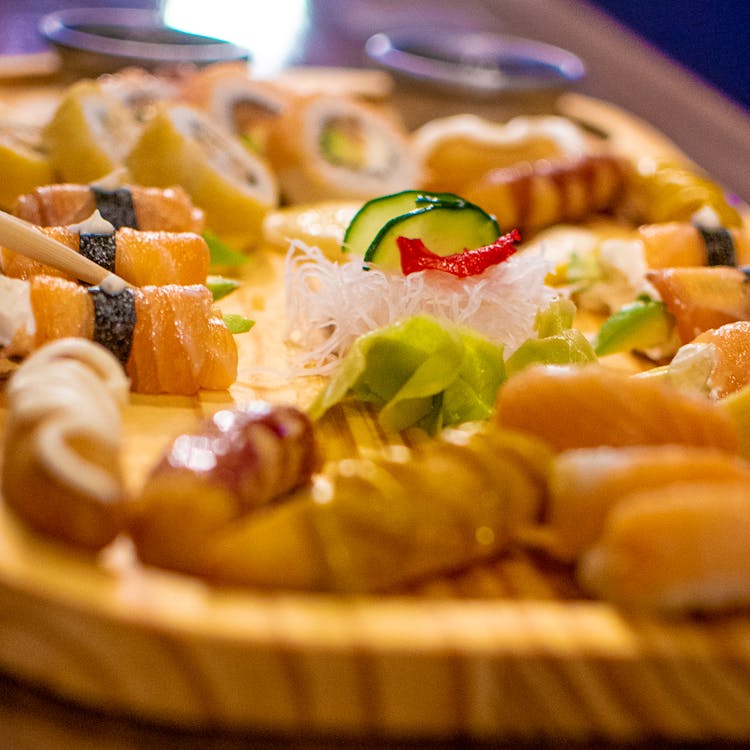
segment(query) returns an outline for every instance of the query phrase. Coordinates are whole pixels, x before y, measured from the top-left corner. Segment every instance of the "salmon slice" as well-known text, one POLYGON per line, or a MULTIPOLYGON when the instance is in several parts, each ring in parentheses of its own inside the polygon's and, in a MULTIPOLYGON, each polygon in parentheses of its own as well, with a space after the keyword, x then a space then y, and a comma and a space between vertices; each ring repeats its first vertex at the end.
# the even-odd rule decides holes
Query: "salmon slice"
POLYGON ((737 268, 718 266, 712 267, 673 268, 647 271, 646 278, 655 288, 675 319, 678 333, 683 344, 691 341, 702 332, 734 321, 750 319, 750 287, 747 275, 737 268))
MULTIPOLYGON (((143 231, 125 227, 118 230, 115 235, 115 272, 135 286, 178 284, 182 285, 205 284, 209 268, 210 252, 207 243, 200 235, 189 232, 143 231)), ((0 251, 3 271, 9 277, 27 279, 40 274, 73 279, 57 269, 3 247, 0 251)), ((79 252, 81 235, 77 232, 61 226, 42 228, 43 233, 79 252)))
POLYGON ((539 366, 527 368, 510 378, 499 390, 494 419, 503 426, 528 432, 540 437, 559 451, 581 447, 638 445, 677 444, 711 446, 735 453, 738 449, 738 432, 732 418, 715 403, 706 398, 685 393, 664 383, 648 378, 640 378, 596 364, 582 366, 539 366))
POLYGON ((742 320, 700 333, 688 347, 710 347, 713 365, 710 377, 711 395, 716 398, 722 398, 739 390, 750 383, 750 321, 742 320))
POLYGON ((750 481, 734 479, 698 482, 678 482, 662 488, 651 488, 633 493, 626 497, 610 515, 600 540, 581 560, 577 572, 580 583, 589 592, 632 608, 667 611, 717 610, 728 607, 745 606, 750 602, 750 550, 747 541, 750 536, 750 481))
MULTIPOLYGON (((179 186, 161 188, 134 185, 126 187, 131 196, 137 227, 142 230, 182 232, 186 231, 200 233, 205 227, 205 217, 203 211, 194 205, 185 191, 179 186)), ((42 186, 29 193, 19 197, 15 210, 17 216, 40 226, 58 226, 81 222, 93 214, 97 207, 96 193, 90 185, 61 183, 42 186)))
POLYGON ((547 513, 542 528, 546 529, 548 541, 547 551, 556 557, 570 562, 596 542, 602 531, 609 513, 619 504, 622 498, 635 491, 666 486, 674 482, 728 479, 739 479, 750 482, 750 464, 733 454, 713 448, 678 445, 601 447, 570 450, 558 454, 553 461, 550 475, 547 513))
POLYGON ((225 389, 236 380, 238 355, 234 339, 213 307, 213 299, 209 290, 203 285, 183 286, 168 285, 144 287, 135 291, 136 322, 131 353, 126 369, 135 392, 149 393, 195 394, 200 388, 225 389))
POLYGON ((94 304, 85 287, 61 278, 46 276, 35 276, 30 281, 30 298, 36 328, 34 343, 35 349, 52 340, 69 337, 78 337, 92 340, 94 336, 94 304))

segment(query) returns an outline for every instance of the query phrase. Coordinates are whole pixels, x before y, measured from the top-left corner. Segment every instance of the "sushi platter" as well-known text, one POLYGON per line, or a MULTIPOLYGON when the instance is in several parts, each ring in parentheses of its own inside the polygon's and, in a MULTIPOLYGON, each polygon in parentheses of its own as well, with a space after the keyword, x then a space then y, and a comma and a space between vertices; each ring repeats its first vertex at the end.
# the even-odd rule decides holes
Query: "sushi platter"
MULTIPOLYGON (((115 527, 105 543, 77 543, 42 532, 19 514, 9 494, 0 505, 0 670, 67 700, 120 716, 178 727, 361 737, 512 739, 555 738, 624 741, 655 737, 667 740, 750 740, 750 610, 747 603, 707 612, 664 612, 629 607, 591 593, 576 576, 574 562, 547 554, 535 544, 514 543, 463 565, 372 589, 343 574, 331 588, 245 584, 227 544, 222 581, 190 571, 191 562, 168 564, 115 527)), ((252 235, 253 246, 240 264, 215 263, 208 273, 233 280, 233 291, 215 302, 220 311, 195 337, 220 342, 219 320, 252 320, 252 328, 235 334, 234 378, 228 360, 201 361, 201 375, 187 383, 163 369, 183 356, 175 347, 151 361, 136 329, 127 376, 132 389, 113 413, 122 420, 114 457, 125 496, 137 498, 176 439, 218 414, 258 402, 317 414, 314 424, 320 462, 343 464, 420 450, 434 439, 411 425, 391 431, 370 400, 339 397, 321 407, 321 394, 334 377, 331 367, 306 373, 293 365, 287 338, 294 267, 290 272, 289 240, 305 248, 319 240, 331 273, 345 262, 336 256, 344 229, 366 198, 327 196, 319 178, 299 167, 291 130, 276 157, 286 181, 287 213, 283 212, 262 164, 253 155, 248 162, 256 192, 251 201, 235 196, 220 179, 196 186, 177 168, 167 178, 184 183, 212 226, 222 226, 221 240, 234 247, 252 235), (301 203, 320 223, 311 229, 292 209, 301 203), (278 219, 259 228, 258 212, 278 219)), ((575 125, 619 155, 636 160, 645 155, 692 168, 686 157, 659 132, 617 107, 577 94, 562 94, 554 115, 575 125)), ((0 91, 4 109, 47 123, 60 109, 67 85, 0 91)), ((129 167, 142 184, 159 185, 158 174, 166 169, 147 149, 168 152, 173 143, 165 134, 179 119, 165 117, 132 149, 129 167)), ((135 289, 137 316, 171 314, 169 329, 157 333, 172 347, 169 330, 191 326, 198 313, 135 289)), ((10 349, 0 395, 0 435, 7 441, 17 428, 10 383, 24 370, 27 351, 10 349)), ((607 359, 628 375, 668 365, 620 350, 607 359)), ((68 174, 60 183, 90 183, 119 166, 112 151, 99 149, 97 174, 68 174)), ((380 194, 395 194, 417 178, 402 161, 380 194)), ((76 280, 55 280, 55 300, 79 298, 76 280)), ((48 140, 50 153, 70 146, 70 132, 60 127, 48 140)), ((579 311, 581 329, 589 335, 607 316, 579 311)), ((447 474, 457 492, 471 492, 470 479, 447 474)), ((180 284, 202 286, 208 270, 204 266, 180 284)), ((207 107, 208 93, 196 85, 190 105, 207 107)), ((55 324, 70 337, 72 313, 64 312, 55 324)), ((304 583, 318 551, 298 563, 304 583)), ((750 214, 740 205, 740 230, 750 231, 750 214)), ((99 453, 111 450, 106 422, 99 453)), ((133 268, 149 243, 138 240, 133 268)), ((42 289, 26 276, 23 280, 41 300, 42 289)), ((82 159, 61 157, 62 172, 82 159)), ((437 181, 428 188, 438 195, 449 189, 437 181)), ((177 545, 191 546, 189 522, 184 537, 177 545)), ((733 432, 725 450, 739 452, 733 432)), ((377 533, 393 534, 386 518, 377 533)), ((53 236, 69 243, 61 228, 53 236)), ((314 335, 302 330, 303 345, 314 335)), ((149 279, 134 286, 162 284, 149 279)))

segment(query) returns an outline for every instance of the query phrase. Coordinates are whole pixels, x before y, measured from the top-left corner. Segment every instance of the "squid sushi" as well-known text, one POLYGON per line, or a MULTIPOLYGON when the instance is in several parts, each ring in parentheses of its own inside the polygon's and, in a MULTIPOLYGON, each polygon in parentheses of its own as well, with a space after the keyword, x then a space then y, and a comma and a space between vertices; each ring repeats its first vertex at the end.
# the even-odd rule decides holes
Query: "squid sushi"
POLYGON ((176 186, 161 188, 130 185, 114 188, 108 188, 94 184, 80 184, 60 183, 43 185, 18 197, 13 212, 20 218, 40 226, 64 226, 84 221, 96 211, 116 228, 129 227, 145 231, 202 232, 205 225, 205 217, 203 211, 194 205, 183 188, 176 186))
MULTIPOLYGON (((186 232, 141 231, 125 227, 116 231, 107 221, 92 220, 75 227, 51 227, 40 229, 43 233, 64 244, 136 286, 174 284, 185 285, 206 283, 211 253, 205 240, 198 234, 186 232)), ((63 272, 3 247, 0 251, 3 272, 10 277, 28 279, 37 274, 67 277, 63 272)))
POLYGON ((220 410, 191 432, 177 436, 151 472, 135 503, 129 530, 141 560, 154 565, 197 574, 205 573, 204 553, 213 535, 231 525, 246 514, 281 502, 288 493, 308 482, 321 463, 312 423, 304 412, 292 406, 253 402, 238 407, 220 410))
POLYGON ((119 410, 128 400, 128 381, 118 360, 102 346, 83 339, 67 338, 50 343, 33 353, 14 373, 7 387, 8 415, 2 462, 2 490, 4 502, 33 528, 60 540, 94 550, 106 546, 125 526, 125 510, 127 498, 119 458, 121 439, 121 419, 119 410))
POLYGON ((0 356, 23 357, 53 339, 77 337, 99 342, 116 355, 130 377, 132 390, 141 393, 195 394, 199 389, 224 390, 236 380, 238 358, 236 344, 220 313, 214 307, 211 292, 203 285, 178 286, 174 285, 127 288, 114 294, 95 287, 87 288, 61 277, 35 276, 27 281, 0 276, 0 347, 0 356))
POLYGON ((261 155, 267 154, 270 132, 290 102, 290 95, 270 81, 251 79, 246 64, 232 62, 208 66, 192 75, 183 88, 182 97, 187 103, 207 111, 223 129, 239 137, 248 148, 261 155))
POLYGON ((541 160, 489 171, 483 177, 463 187, 463 196, 496 216, 501 226, 516 227, 523 233, 533 232, 556 223, 579 221, 592 214, 613 211, 626 183, 627 167, 621 159, 607 154, 592 154, 583 156, 541 160))
POLYGON ((366 104, 346 97, 322 94, 295 99, 286 109, 273 132, 269 145, 269 157, 279 177, 283 195, 291 203, 305 203, 333 199, 368 199, 413 188, 421 182, 422 171, 420 162, 404 128, 366 104))

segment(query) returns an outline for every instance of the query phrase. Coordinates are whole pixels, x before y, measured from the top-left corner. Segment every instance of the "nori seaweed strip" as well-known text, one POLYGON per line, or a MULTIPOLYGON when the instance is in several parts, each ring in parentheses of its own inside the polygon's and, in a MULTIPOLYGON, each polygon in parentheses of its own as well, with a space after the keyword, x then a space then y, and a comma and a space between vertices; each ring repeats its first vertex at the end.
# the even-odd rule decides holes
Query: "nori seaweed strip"
POLYGON ((736 266, 736 256, 734 244, 731 234, 726 228, 720 227, 708 227, 697 224, 696 227, 702 236, 706 249, 707 266, 736 266))
POLYGON ((79 241, 79 250, 80 254, 91 260, 98 265, 113 273, 115 272, 116 238, 114 231, 109 233, 81 233, 79 241))
POLYGON ((91 186, 91 190, 99 213, 117 229, 124 226, 138 229, 137 219, 130 189, 125 187, 112 190, 91 186))
POLYGON ((135 300, 135 291, 131 288, 127 288, 115 294, 108 293, 98 287, 90 287, 88 291, 94 302, 94 333, 93 340, 105 347, 115 355, 124 366, 129 358, 132 345, 134 328, 136 323, 135 300))

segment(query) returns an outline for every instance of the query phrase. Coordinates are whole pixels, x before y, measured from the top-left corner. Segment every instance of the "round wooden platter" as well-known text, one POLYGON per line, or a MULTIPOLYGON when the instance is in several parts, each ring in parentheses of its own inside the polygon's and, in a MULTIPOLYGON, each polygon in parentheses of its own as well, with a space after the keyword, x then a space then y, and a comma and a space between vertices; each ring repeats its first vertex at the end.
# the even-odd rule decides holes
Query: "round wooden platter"
MULTIPOLYGON (((700 620, 670 621, 632 615, 580 596, 569 570, 517 549, 498 560, 385 597, 343 597, 229 589, 137 564, 125 539, 95 557, 32 534, 0 502, 0 669, 83 705, 129 717, 185 727, 210 727, 359 737, 596 738, 631 740, 649 736, 677 739, 750 739, 750 619, 745 613, 700 620)), ((123 413, 125 470, 133 492, 171 438, 217 408, 258 398, 307 406, 320 384, 313 379, 288 380, 271 371, 259 376, 258 365, 281 362, 285 355, 279 329, 283 297, 283 256, 274 252, 258 252, 244 268, 244 286, 221 303, 226 312, 241 312, 258 320, 254 330, 238 338, 240 365, 239 381, 226 393, 202 393, 194 398, 133 396, 123 413)), ((324 453, 330 459, 380 450, 385 443, 403 438, 381 434, 367 410, 348 405, 334 409, 317 427, 324 453)), ((568 112, 588 121, 627 122, 622 132, 635 132, 624 114, 575 96, 562 102, 568 112)), ((0 400, 0 432, 7 416, 0 400)))

